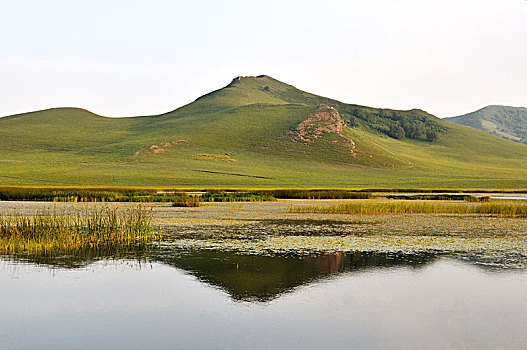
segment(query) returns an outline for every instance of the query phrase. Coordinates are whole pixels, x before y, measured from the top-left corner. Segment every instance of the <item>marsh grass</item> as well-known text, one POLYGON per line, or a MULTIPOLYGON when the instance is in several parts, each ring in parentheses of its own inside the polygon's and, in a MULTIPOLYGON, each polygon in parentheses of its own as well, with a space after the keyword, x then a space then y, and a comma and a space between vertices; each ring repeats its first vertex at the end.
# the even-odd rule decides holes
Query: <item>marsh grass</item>
POLYGON ((208 191, 199 198, 203 202, 255 202, 274 201, 277 199, 270 194, 259 192, 241 192, 212 191, 208 191))
POLYGON ((491 199, 487 196, 479 197, 469 194, 454 194, 445 193, 441 194, 427 194, 405 195, 388 195, 385 197, 389 199, 406 200, 434 200, 457 201, 461 201, 459 200, 470 202, 487 202, 491 199))
POLYGON ((104 189, 82 188, 64 188, 14 187, 0 187, 0 200, 5 201, 38 201, 61 202, 159 202, 174 202, 185 193, 175 191, 167 193, 153 189, 113 188, 104 189))
POLYGON ((278 199, 365 199, 372 198, 372 194, 368 192, 357 191, 341 190, 317 190, 313 189, 309 190, 301 189, 279 189, 275 190, 271 190, 263 192, 264 193, 272 196, 278 199))
POLYGON ((371 193, 367 192, 352 191, 346 190, 324 190, 284 189, 275 189, 273 190, 260 190, 244 191, 228 190, 224 191, 218 190, 208 190, 202 195, 200 200, 204 202, 252 202, 275 201, 278 199, 366 199, 372 197, 371 193))
MULTIPOLYGON (((162 190, 150 189, 116 188, 97 189, 93 188, 53 188, 31 187, 0 187, 0 201, 38 201, 63 202, 169 202, 182 204, 177 206, 196 206, 193 200, 188 200, 188 191, 180 190, 162 190)), ((200 198, 201 202, 235 202, 258 201, 273 201, 279 199, 360 199, 371 198, 371 193, 346 190, 312 190, 294 189, 256 190, 218 190, 210 189, 204 191, 200 198)))
POLYGON ((174 207, 199 207, 200 205, 200 198, 196 196, 180 195, 182 196, 175 197, 173 202, 171 206, 174 207))
POLYGON ((394 200, 392 201, 359 201, 331 206, 297 206, 290 209, 291 212, 300 213, 319 213, 342 214, 447 214, 470 214, 493 215, 503 217, 527 217, 527 203, 519 201, 494 201, 478 203, 466 202, 423 201, 416 201, 394 200))
POLYGON ((161 239, 160 235, 153 232, 151 213, 139 206, 126 209, 111 207, 103 207, 84 212, 79 212, 74 215, 60 215, 54 212, 45 212, 30 216, 15 215, 9 216, 0 216, 0 254, 28 253, 33 254, 74 253, 79 250, 87 248, 111 248, 142 245, 150 241, 161 239))

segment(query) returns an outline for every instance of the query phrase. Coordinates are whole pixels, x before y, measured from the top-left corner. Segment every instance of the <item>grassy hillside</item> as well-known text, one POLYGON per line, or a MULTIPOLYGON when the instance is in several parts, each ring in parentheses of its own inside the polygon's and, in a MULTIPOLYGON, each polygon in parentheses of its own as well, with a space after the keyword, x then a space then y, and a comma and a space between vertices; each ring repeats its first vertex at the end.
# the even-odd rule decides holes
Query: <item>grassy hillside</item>
POLYGON ((398 111, 352 105, 307 93, 267 76, 236 78, 227 86, 199 98, 194 102, 171 112, 155 116, 128 118, 105 118, 81 109, 60 108, 0 118, 0 185, 51 186, 103 186, 188 187, 303 187, 376 188, 399 187, 446 188, 527 188, 527 146, 504 140, 478 131, 441 120, 420 110, 398 111))
POLYGON ((527 144, 527 108, 519 107, 511 107, 494 105, 483 108, 475 112, 461 116, 444 119, 460 125, 469 126, 500 137, 510 140, 527 144))

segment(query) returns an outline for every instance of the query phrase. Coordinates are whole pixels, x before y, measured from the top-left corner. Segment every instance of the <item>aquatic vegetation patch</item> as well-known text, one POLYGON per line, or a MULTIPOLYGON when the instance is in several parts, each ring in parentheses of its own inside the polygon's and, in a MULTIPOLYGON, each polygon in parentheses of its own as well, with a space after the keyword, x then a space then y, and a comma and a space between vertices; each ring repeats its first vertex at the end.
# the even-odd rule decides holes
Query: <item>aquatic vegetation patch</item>
POLYGON ((488 196, 478 197, 473 195, 467 194, 416 194, 414 195, 389 195, 385 197, 389 199, 408 200, 452 200, 474 202, 487 202, 491 200, 488 196))
MULTIPOLYGON (((157 207, 157 220, 163 227, 164 245, 181 249, 201 249, 217 251, 233 251, 238 253, 262 255, 289 253, 294 254, 331 254, 339 252, 356 252, 405 253, 426 252, 452 254, 459 257, 474 253, 480 256, 512 256, 501 260, 503 264, 515 268, 525 268, 527 256, 527 218, 513 218, 488 215, 426 214, 379 214, 375 215, 292 212, 290 207, 318 205, 328 207, 347 202, 327 201, 279 201, 255 203, 207 203, 198 211, 179 211, 175 213, 168 208, 157 207)), ((479 205, 480 203, 460 202, 469 205, 479 205)), ((382 200, 368 200, 367 202, 382 202, 382 200)))
POLYGON ((172 191, 170 192, 164 192, 152 189, 113 188, 104 189, 88 188, 59 188, 21 187, 0 187, 0 200, 5 201, 37 201, 60 202, 171 202, 176 200, 185 193, 172 191))
POLYGON ((365 199, 372 198, 372 194, 370 192, 358 191, 342 190, 338 190, 298 189, 279 189, 275 190, 262 191, 262 193, 271 195, 278 199, 365 199))
POLYGON ((94 208, 88 211, 78 212, 73 215, 63 215, 53 212, 44 212, 30 216, 15 215, 5 216, 0 216, 0 254, 14 254, 18 253, 37 254, 52 254, 56 252, 62 253, 67 252, 71 254, 80 249, 98 247, 112 247, 141 245, 154 240, 159 240, 161 236, 153 232, 152 214, 141 206, 125 209, 113 207, 94 208))
POLYGON ((257 192, 238 192, 216 191, 208 191, 199 198, 203 202, 253 202, 274 201, 277 199, 273 196, 268 194, 257 192))
POLYGON ((368 192, 341 190, 326 190, 286 189, 277 189, 273 190, 250 190, 246 191, 238 190, 207 190, 201 197, 202 202, 233 202, 270 201, 274 201, 278 199, 365 199, 372 198, 372 194, 368 192))
POLYGON ((425 251, 434 252, 470 252, 509 251, 520 252, 524 257, 527 252, 527 247, 525 239, 520 237, 513 237, 505 239, 499 237, 469 238, 461 238, 434 236, 415 236, 383 235, 369 236, 363 237, 350 235, 344 236, 272 236, 261 239, 250 240, 242 239, 216 240, 184 239, 176 240, 167 243, 183 248, 222 250, 244 252, 254 254, 277 253, 287 253, 346 252, 421 252, 425 251))
POLYGON ((267 225, 279 225, 296 227, 297 226, 318 226, 333 225, 331 226, 340 225, 359 225, 370 224, 370 222, 363 221, 359 220, 344 220, 316 219, 264 219, 258 221, 261 223, 267 225))
MULTIPOLYGON (((291 207, 310 206, 331 207, 340 204, 353 203, 358 201, 326 201, 301 200, 289 201, 284 200, 271 202, 217 203, 201 203, 199 210, 191 210, 163 205, 152 206, 153 231, 163 233, 162 242, 143 245, 148 251, 163 246, 185 250, 192 249, 220 250, 262 255, 286 253, 297 254, 309 254, 347 252, 379 252, 390 253, 441 252, 458 255, 476 254, 480 256, 499 256, 503 264, 525 269, 527 256, 527 218, 505 217, 494 215, 422 214, 383 214, 371 215, 310 212, 292 212, 291 207)), ((1 202, 0 210, 5 215, 17 213, 32 217, 35 212, 42 212, 50 204, 31 202, 1 202)), ((52 205, 61 212, 74 217, 79 210, 91 210, 101 205, 95 204, 80 204, 57 203, 52 205)), ((390 200, 367 200, 366 203, 382 203, 390 200)), ((491 204, 487 203, 459 202, 468 205, 491 204)), ((122 204, 122 209, 131 208, 130 204, 122 204)), ((76 250, 63 253, 77 255, 76 250)), ((437 201, 432 204, 451 203, 437 201)), ((489 258, 491 262, 497 259, 489 258)))
POLYGON ((290 208, 290 212, 301 213, 318 213, 341 214, 358 214, 362 215, 375 214, 476 214, 486 214, 504 217, 527 217, 527 203, 519 201, 494 201, 482 203, 452 202, 447 203, 438 201, 420 201, 410 202, 402 200, 395 200, 391 201, 359 201, 329 206, 297 206, 290 208))
POLYGON ((174 207, 199 207, 200 205, 200 198, 196 196, 182 195, 181 196, 175 197, 175 198, 171 206, 174 207))

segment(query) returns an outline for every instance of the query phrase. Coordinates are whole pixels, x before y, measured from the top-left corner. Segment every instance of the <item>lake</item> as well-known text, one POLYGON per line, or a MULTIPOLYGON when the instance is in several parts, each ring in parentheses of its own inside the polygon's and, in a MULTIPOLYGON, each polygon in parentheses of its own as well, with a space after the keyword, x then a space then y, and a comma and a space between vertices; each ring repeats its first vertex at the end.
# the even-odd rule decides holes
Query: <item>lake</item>
MULTIPOLYGON (((165 240, 143 249, 114 252, 85 251, 75 256, 5 256, 0 259, 0 349, 86 349, 101 348, 124 349, 224 349, 243 348, 266 349, 319 349, 323 348, 392 349, 525 349, 527 345, 527 315, 526 220, 489 217, 448 215, 429 215, 355 216, 288 213, 290 205, 309 205, 310 201, 230 204, 214 203, 195 210, 153 206, 157 227, 165 233, 165 240)), ((1 211, 33 213, 47 206, 67 212, 87 205, 0 202, 1 211)))

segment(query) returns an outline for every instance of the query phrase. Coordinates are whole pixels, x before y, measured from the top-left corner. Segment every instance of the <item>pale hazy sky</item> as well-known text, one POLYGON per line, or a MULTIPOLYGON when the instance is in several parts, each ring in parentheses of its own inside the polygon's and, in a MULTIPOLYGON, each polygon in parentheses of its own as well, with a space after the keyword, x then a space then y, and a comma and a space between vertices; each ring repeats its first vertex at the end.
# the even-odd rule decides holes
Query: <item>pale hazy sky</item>
POLYGON ((491 104, 527 106, 527 0, 327 0, 323 1, 227 0, 222 1, 116 0, 0 0, 0 116, 53 107, 66 106, 82 107, 101 115, 118 117, 163 113, 181 106, 204 94, 227 85, 234 76, 266 74, 304 90, 350 103, 398 109, 421 108, 440 117, 460 115, 491 104))

